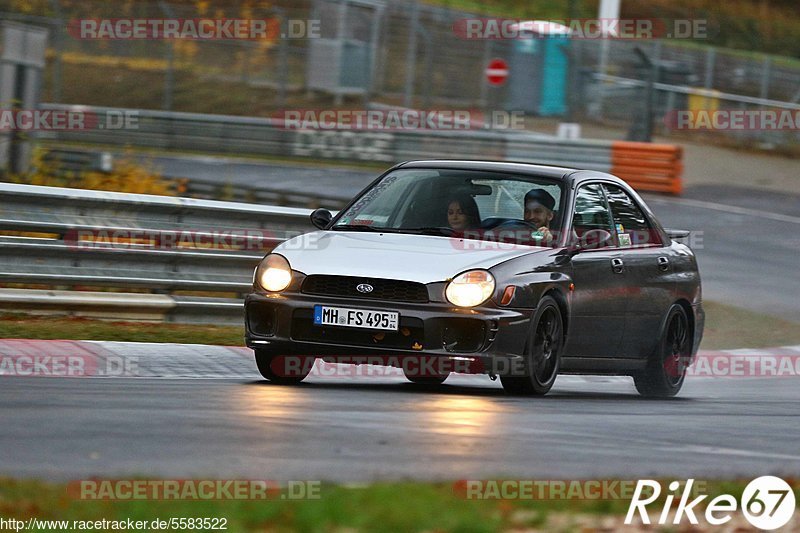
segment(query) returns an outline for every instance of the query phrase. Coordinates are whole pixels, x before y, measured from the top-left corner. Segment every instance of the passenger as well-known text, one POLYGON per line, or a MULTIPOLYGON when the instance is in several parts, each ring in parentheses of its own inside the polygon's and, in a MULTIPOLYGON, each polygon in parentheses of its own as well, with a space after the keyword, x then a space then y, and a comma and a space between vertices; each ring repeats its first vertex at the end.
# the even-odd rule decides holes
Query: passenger
POLYGON ((525 195, 524 202, 524 220, 536 228, 536 238, 541 240, 544 244, 548 245, 552 244, 554 237, 549 226, 554 217, 555 199, 549 193, 542 189, 532 189, 525 195))
POLYGON ((447 211, 448 224, 450 228, 458 232, 462 232, 468 230, 480 228, 481 219, 477 205, 473 197, 468 194, 464 193, 455 195, 448 204, 447 211))

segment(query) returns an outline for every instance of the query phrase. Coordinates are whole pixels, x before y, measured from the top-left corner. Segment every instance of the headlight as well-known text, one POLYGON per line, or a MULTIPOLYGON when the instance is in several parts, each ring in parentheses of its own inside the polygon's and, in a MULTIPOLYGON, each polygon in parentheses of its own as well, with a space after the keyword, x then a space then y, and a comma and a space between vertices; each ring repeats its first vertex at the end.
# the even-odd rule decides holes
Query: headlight
POLYGON ((254 275, 254 284, 255 284, 270 292, 278 292, 287 288, 291 282, 292 276, 292 271, 289 263, 283 256, 276 254, 268 254, 261 262, 257 268, 254 275))
POLYGON ((490 272, 483 270, 473 270, 461 274, 451 281, 447 286, 445 293, 448 301, 460 307, 474 307, 484 302, 493 295, 495 288, 495 280, 490 272))

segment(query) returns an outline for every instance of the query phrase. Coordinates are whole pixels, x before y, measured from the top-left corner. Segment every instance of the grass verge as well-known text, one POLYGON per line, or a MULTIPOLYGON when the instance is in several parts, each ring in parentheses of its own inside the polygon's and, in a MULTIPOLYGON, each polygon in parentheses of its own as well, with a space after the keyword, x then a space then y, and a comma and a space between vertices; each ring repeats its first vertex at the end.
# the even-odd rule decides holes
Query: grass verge
MULTIPOLYGON (((117 520, 151 521, 157 519, 168 521, 172 518, 222 518, 227 520, 227 531, 439 531, 484 532, 520 530, 562 531, 615 530, 621 527, 631 496, 603 500, 584 498, 539 500, 535 499, 467 499, 460 485, 448 483, 383 483, 357 487, 323 484, 318 487, 319 499, 283 500, 275 493, 272 499, 256 501, 149 501, 90 501, 74 499, 65 485, 7 479, 0 479, 0 515, 19 520, 37 519, 74 521, 117 520)), ((732 481, 728 482, 706 482, 706 489, 698 493, 710 495, 706 502, 719 494, 731 494, 739 500, 747 482, 732 481)), ((740 511, 735 511, 728 527, 747 525, 740 511)), ((655 521, 662 506, 665 493, 659 501, 648 508, 655 521)))
MULTIPOLYGON (((95 340, 141 342, 188 343, 237 346, 243 345, 244 326, 224 326, 100 321, 83 318, 57 317, 37 317, 15 314, 0 315, 0 338, 95 340)), ((705 302, 704 306, 707 314, 704 338, 700 349, 712 350, 773 347, 800 344, 800 326, 793 322, 714 302, 705 302)))
POLYGON ((764 348, 800 344, 800 324, 740 308, 715 302, 707 302, 703 303, 706 313, 705 331, 701 349, 712 350, 743 348, 764 348))
POLYGON ((243 345, 244 326, 223 326, 107 321, 69 317, 37 317, 15 314, 0 316, 0 338, 87 340, 142 342, 189 343, 232 346, 243 345))

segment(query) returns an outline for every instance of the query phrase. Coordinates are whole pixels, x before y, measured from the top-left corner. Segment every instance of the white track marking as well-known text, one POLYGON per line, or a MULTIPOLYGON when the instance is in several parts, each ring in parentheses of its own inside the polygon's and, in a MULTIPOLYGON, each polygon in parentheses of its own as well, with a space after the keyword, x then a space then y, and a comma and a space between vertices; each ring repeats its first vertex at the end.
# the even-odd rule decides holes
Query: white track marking
POLYGON ((647 203, 660 203, 675 204, 706 209, 735 214, 758 217, 788 223, 800 224, 800 217, 793 216, 734 206, 705 201, 688 199, 675 199, 659 198, 648 196, 647 203))

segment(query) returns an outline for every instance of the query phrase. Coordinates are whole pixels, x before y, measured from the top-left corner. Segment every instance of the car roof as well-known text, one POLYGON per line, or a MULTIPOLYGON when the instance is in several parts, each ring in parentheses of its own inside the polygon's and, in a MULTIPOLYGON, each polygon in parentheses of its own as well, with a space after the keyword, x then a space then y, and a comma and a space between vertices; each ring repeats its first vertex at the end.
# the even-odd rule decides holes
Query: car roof
POLYGON ((562 178, 577 170, 572 168, 534 164, 530 163, 518 162, 475 160, 436 159, 434 160, 421 160, 407 161, 398 165, 394 168, 437 168, 456 169, 505 172, 512 172, 552 178, 562 178))
POLYGON ((425 168, 433 168, 467 170, 474 170, 490 172, 511 172, 515 173, 561 180, 573 187, 577 182, 589 179, 601 179, 616 183, 625 184, 618 177, 599 171, 588 170, 550 165, 544 165, 526 162, 456 159, 432 159, 430 160, 417 160, 407 161, 395 166, 394 169, 425 168))

